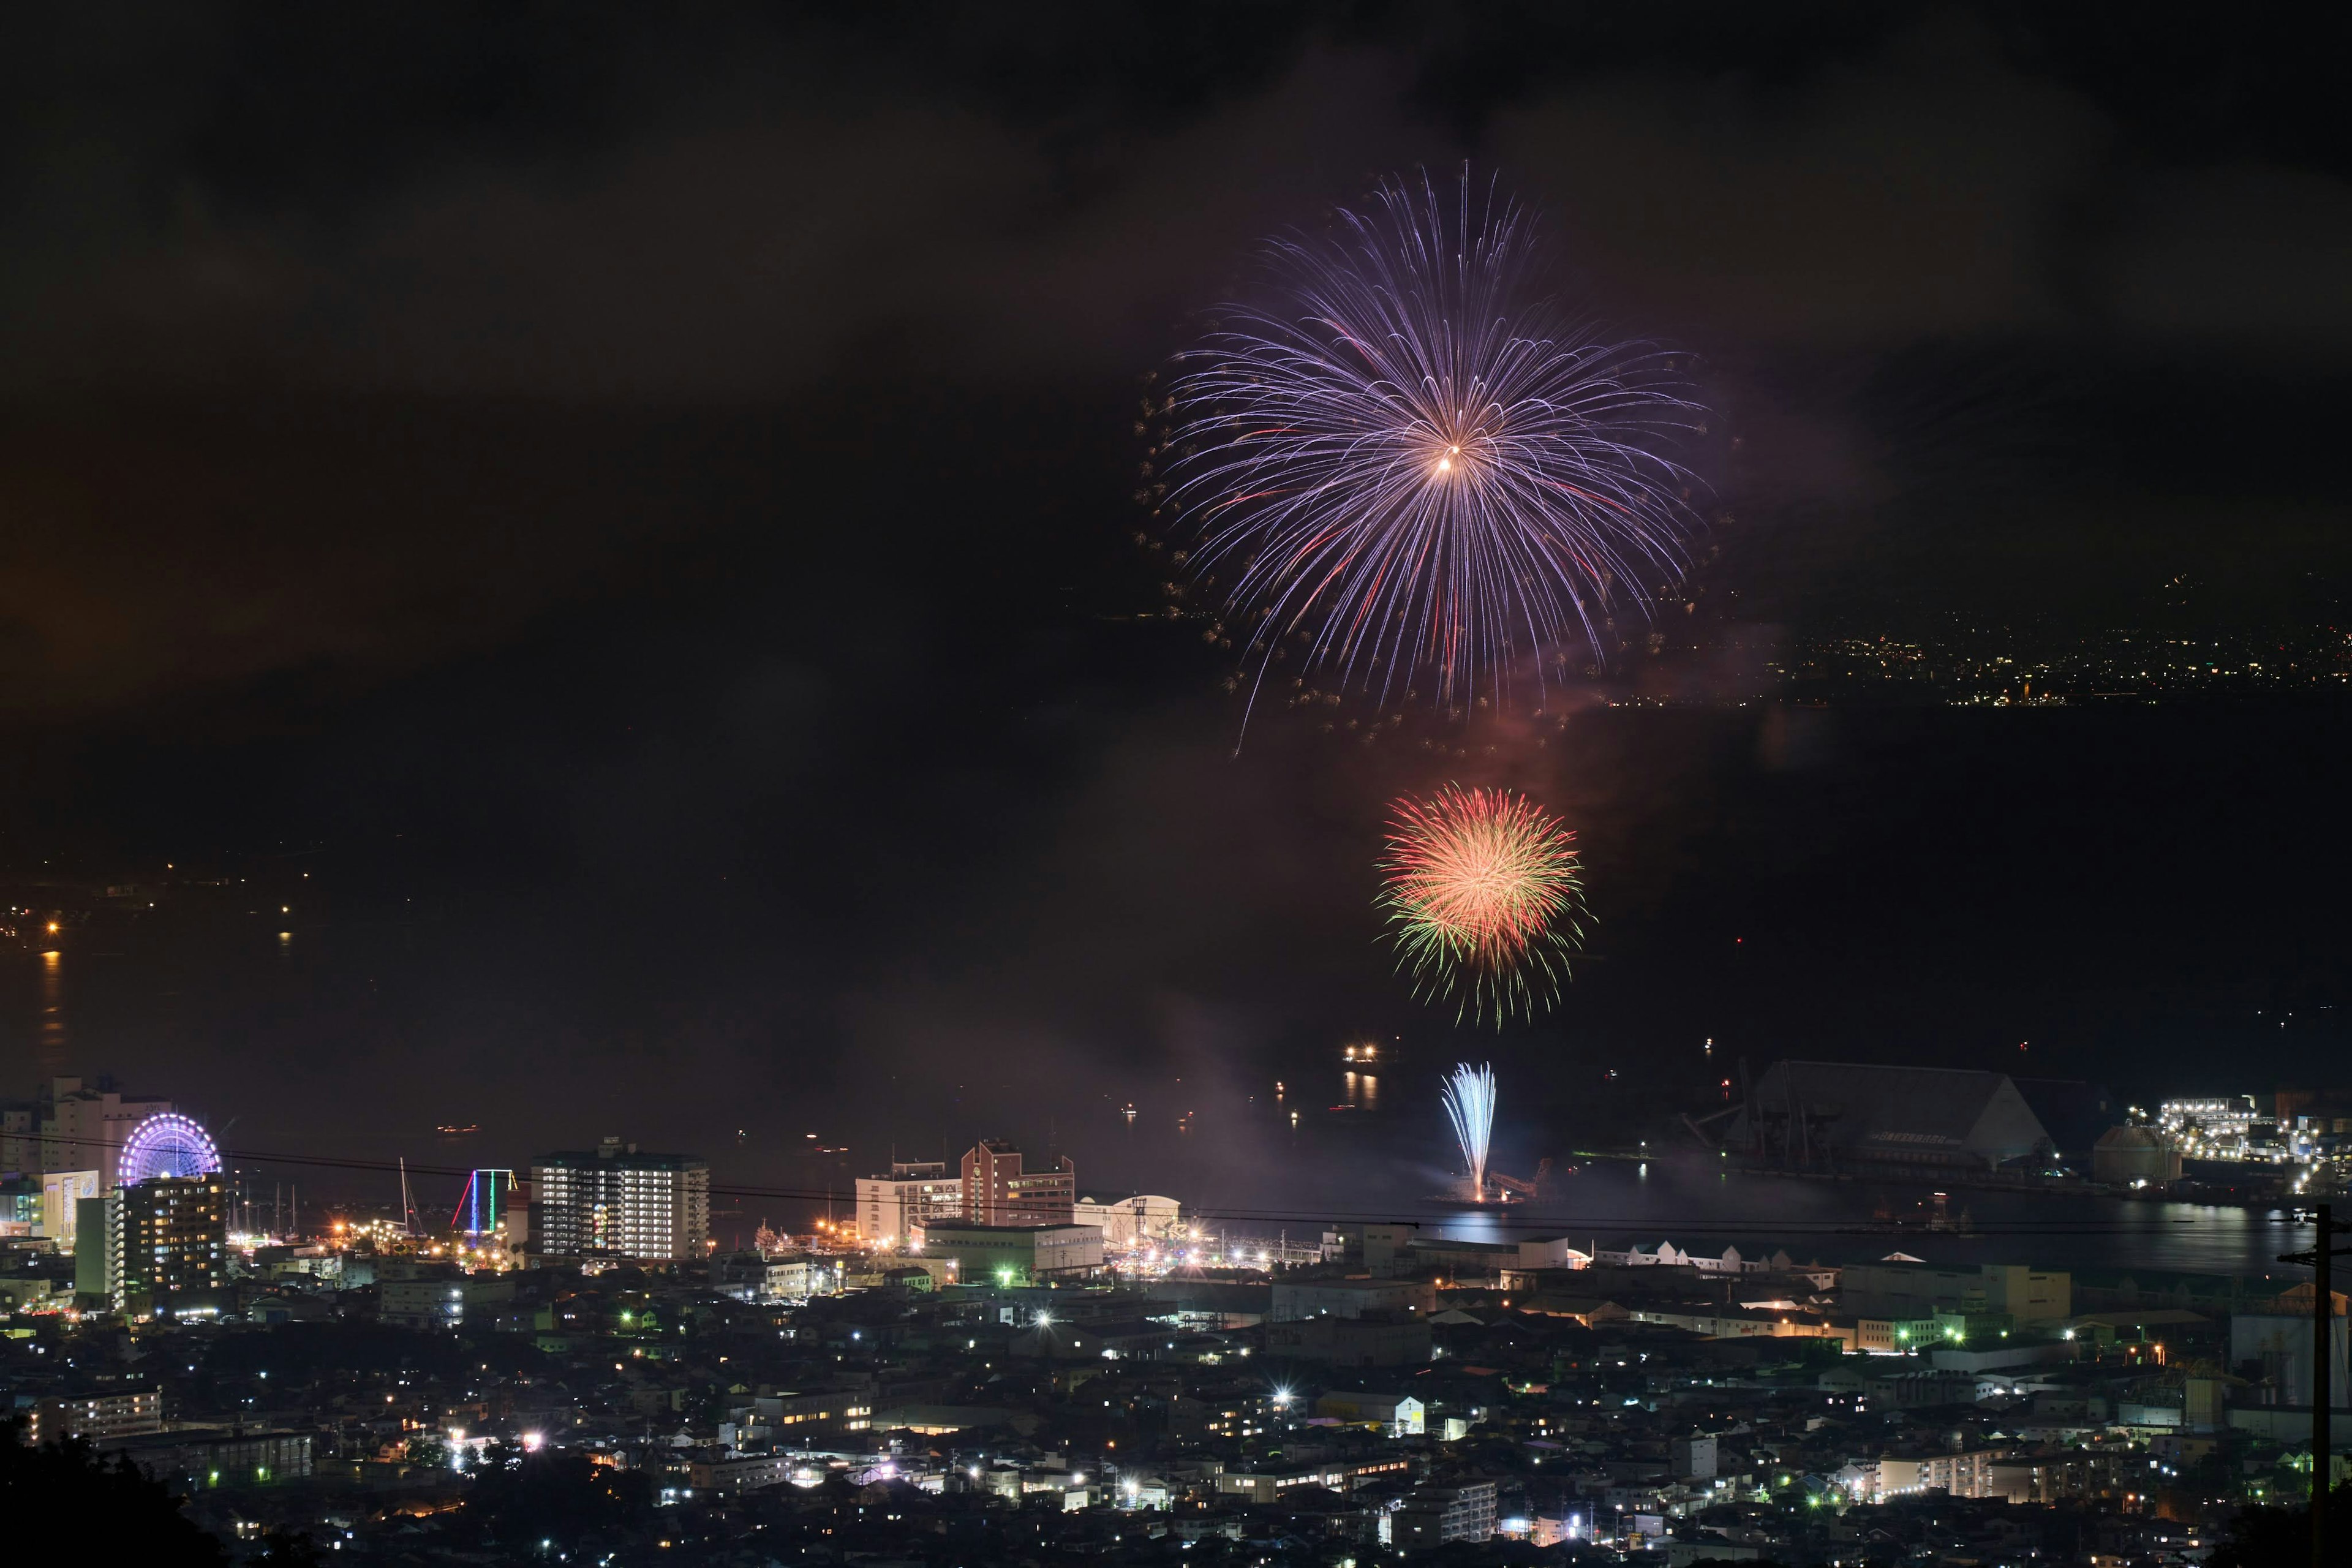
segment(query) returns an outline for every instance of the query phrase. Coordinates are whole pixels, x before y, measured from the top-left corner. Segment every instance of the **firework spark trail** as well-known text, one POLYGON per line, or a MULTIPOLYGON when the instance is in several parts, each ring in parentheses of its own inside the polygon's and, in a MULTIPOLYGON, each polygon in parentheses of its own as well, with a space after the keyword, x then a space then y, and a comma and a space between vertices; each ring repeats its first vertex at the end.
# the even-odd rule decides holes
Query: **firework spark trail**
POLYGON ((1412 972, 1417 995, 1460 994, 1459 1017, 1475 1014, 1498 1024, 1514 1013, 1528 1016, 1555 999, 1582 931, 1581 873, 1572 832, 1524 796, 1507 791, 1447 785, 1425 801, 1403 796, 1392 804, 1381 902, 1402 967, 1412 972))
POLYGON ((1474 1202, 1485 1202, 1486 1164, 1496 1100, 1496 1087, 1491 1063, 1475 1068, 1462 1062, 1443 1084, 1442 1098, 1469 1172, 1469 1194, 1474 1202))
POLYGON ((1666 353, 1569 321, 1535 288, 1540 256, 1527 213, 1488 194, 1475 215, 1467 173, 1450 215, 1428 182, 1385 184, 1367 213, 1339 212, 1335 237, 1276 238, 1264 257, 1278 305, 1236 304, 1184 364, 1172 390, 1167 502, 1198 538, 1190 563, 1203 577, 1225 573, 1227 613, 1247 626, 1263 675, 1284 637, 1304 636, 1307 668, 1337 664, 1342 680, 1387 703, 1427 670, 1440 704, 1506 697, 1515 665, 1529 664, 1540 690, 1546 658, 1563 663, 1578 645, 1601 649, 1600 633, 1620 595, 1647 613, 1651 584, 1682 577, 1696 521, 1685 500, 1696 481, 1664 449, 1705 419, 1666 353))

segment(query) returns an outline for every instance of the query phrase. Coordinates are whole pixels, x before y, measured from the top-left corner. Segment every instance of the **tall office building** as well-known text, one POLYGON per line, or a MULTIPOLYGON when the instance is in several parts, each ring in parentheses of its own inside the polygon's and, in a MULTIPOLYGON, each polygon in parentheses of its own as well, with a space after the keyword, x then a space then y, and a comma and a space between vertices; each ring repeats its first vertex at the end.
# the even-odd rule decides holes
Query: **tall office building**
POLYGON ((708 1162, 687 1155, 648 1153, 608 1137, 597 1150, 556 1152, 534 1159, 529 1223, 532 1254, 557 1258, 617 1258, 643 1261, 673 1261, 703 1256, 709 1229, 708 1162))
POLYGON ((27 1237, 42 1234, 43 1195, 39 1178, 0 1173, 0 1237, 27 1237))
POLYGON ((0 1102, 0 1170, 31 1173, 42 1171, 41 1146, 38 1139, 39 1108, 31 1101, 0 1102))
POLYGON ((107 1275, 116 1310, 137 1311, 143 1303, 159 1311, 193 1295, 218 1290, 227 1283, 226 1190, 219 1172, 184 1176, 161 1176, 119 1189, 110 1204, 111 1233, 107 1275))
POLYGON ((995 1227, 1071 1224, 1076 1193, 1074 1161, 1065 1155, 1045 1171, 1026 1172, 1023 1153, 1008 1142, 985 1139, 964 1155, 961 1163, 961 1192, 965 1221, 995 1227))
POLYGON ((944 1162, 893 1162, 887 1174, 856 1179, 856 1217, 861 1237, 871 1245, 902 1245, 931 1221, 961 1219, 964 1212, 963 1184, 944 1162))
POLYGON ((42 1233, 62 1252, 73 1252, 77 1247, 79 1203, 83 1200, 101 1196, 100 1173, 95 1170, 45 1172, 40 1177, 42 1195, 42 1233))
POLYGON ((38 1169, 44 1172, 97 1170, 100 1193, 117 1186, 120 1153, 133 1130, 143 1121, 173 1110, 170 1100, 123 1096, 102 1079, 97 1087, 89 1087, 79 1078, 57 1078, 44 1089, 37 1108, 39 1126, 38 1169))
POLYGON ((101 1310, 113 1305, 116 1257, 116 1218, 120 1190, 100 1196, 76 1199, 75 1289, 79 1306, 86 1310, 101 1310))

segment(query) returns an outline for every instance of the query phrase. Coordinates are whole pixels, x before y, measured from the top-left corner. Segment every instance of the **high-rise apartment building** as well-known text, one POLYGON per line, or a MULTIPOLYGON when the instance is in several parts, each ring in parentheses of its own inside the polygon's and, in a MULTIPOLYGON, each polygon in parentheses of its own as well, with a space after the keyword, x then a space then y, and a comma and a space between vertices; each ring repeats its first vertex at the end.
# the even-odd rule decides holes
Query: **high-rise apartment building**
POLYGON ((1043 1171, 1026 1171, 1022 1152, 1005 1141, 984 1140, 963 1156, 961 1168, 963 1218, 969 1223, 997 1227, 1071 1224, 1076 1194, 1074 1162, 1065 1155, 1043 1171))
POLYGON ((117 1310, 138 1310, 142 1301, 160 1309, 192 1294, 216 1291, 227 1284, 226 1200, 223 1178, 217 1172, 183 1177, 159 1177, 119 1189, 110 1204, 109 1283, 117 1310))
POLYGON ((533 1163, 530 1221, 530 1250, 536 1256, 563 1258, 614 1258, 644 1261, 674 1261, 703 1256, 709 1223, 709 1163, 693 1156, 644 1152, 616 1138, 606 1138, 597 1150, 560 1152, 539 1156, 533 1163))
POLYGON ((934 1220, 960 1220, 964 1215, 963 1182, 944 1162, 893 1162, 888 1173, 856 1179, 856 1220, 861 1237, 870 1245, 905 1245, 914 1235, 934 1220))

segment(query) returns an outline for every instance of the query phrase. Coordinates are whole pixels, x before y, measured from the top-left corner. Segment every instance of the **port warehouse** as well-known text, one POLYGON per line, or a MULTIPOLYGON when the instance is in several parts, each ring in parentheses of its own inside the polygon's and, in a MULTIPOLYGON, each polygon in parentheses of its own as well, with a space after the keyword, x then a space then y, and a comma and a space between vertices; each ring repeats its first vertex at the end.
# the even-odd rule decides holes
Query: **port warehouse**
POLYGON ((2098 1138, 2123 1121, 2120 1105, 2100 1086, 2072 1080, 2025 1079, 1992 1071, 1790 1060, 1775 1062, 1721 1119, 1725 1152, 1782 1168, 1820 1172, 1853 1171, 1913 1174, 1927 1180, 2036 1173, 2063 1160, 2085 1167, 2098 1138))

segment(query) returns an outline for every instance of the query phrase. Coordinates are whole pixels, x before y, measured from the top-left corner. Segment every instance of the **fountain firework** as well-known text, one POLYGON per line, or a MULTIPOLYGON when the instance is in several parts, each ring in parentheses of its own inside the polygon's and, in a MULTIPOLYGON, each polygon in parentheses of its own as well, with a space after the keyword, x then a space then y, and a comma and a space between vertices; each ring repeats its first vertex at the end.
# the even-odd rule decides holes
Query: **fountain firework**
POLYGON ((1444 1083, 1443 1100, 1468 1169, 1470 1200, 1475 1203, 1486 1203, 1487 1157, 1496 1099, 1496 1086, 1491 1063, 1475 1068, 1462 1062, 1444 1083))

